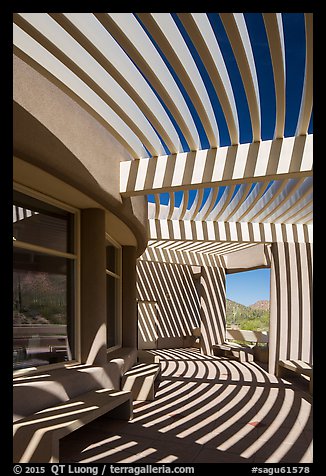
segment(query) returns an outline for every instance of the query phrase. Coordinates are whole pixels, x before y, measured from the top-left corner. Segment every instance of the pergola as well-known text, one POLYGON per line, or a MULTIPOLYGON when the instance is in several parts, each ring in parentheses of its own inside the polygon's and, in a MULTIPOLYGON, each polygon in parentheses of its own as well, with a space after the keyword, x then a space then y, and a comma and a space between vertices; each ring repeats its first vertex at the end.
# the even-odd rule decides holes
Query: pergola
POLYGON ((311 13, 302 14, 305 33, 298 48, 305 51, 305 58, 296 124, 292 126, 294 133, 290 136, 286 129, 289 102, 287 98, 288 58, 292 53, 286 46, 284 15, 277 13, 256 14, 254 19, 265 41, 264 46, 267 55, 257 54, 258 38, 254 36, 250 14, 234 13, 207 14, 203 13, 47 13, 14 13, 14 52, 61 88, 101 122, 108 130, 130 153, 130 161, 120 162, 120 192, 122 196, 148 195, 149 246, 141 259, 213 267, 220 263, 228 269, 235 252, 273 244, 272 256, 265 259, 274 261, 271 319, 276 324, 270 338, 274 343, 273 358, 284 355, 312 361, 311 346, 303 346, 303 340, 311 338, 311 289, 305 290, 304 283, 311 280, 311 257, 313 202, 312 170, 313 136, 311 132, 313 60, 313 22, 311 13), (268 75, 273 107, 269 107, 262 95, 262 70, 268 75), (274 131, 268 138, 263 126, 269 120, 274 131), (287 344, 276 344, 284 333, 287 344), (294 329, 296 325, 300 329, 298 345, 294 329), (282 293, 280 282, 285 283, 287 298, 282 293), (281 319, 283 308, 287 311, 286 323, 281 319), (295 307, 299 309, 299 318, 294 313, 295 307))

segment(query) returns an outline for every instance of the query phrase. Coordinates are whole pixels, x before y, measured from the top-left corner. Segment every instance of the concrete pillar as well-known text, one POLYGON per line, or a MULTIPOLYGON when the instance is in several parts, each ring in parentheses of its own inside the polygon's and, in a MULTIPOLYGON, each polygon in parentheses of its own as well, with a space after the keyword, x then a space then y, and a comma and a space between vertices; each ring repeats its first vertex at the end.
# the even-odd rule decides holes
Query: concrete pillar
POLYGON ((82 363, 101 365, 105 364, 107 360, 106 327, 106 282, 105 263, 106 259, 105 240, 105 214, 104 210, 98 209, 86 209, 81 211, 81 321, 80 325, 81 337, 81 359, 82 363))
POLYGON ((269 373, 275 373, 278 361, 286 359, 301 360, 313 364, 313 275, 312 248, 310 243, 288 243, 274 242, 272 246, 271 281, 270 306, 269 360, 269 373))
POLYGON ((137 257, 136 252, 136 248, 131 246, 124 246, 122 249, 122 343, 123 347, 128 347, 137 348, 137 313, 136 290, 136 261, 137 257))
POLYGON ((222 343, 225 337, 226 319, 226 307, 225 284, 225 271, 223 267, 213 268, 202 266, 202 270, 200 278, 200 316, 201 338, 201 353, 205 355, 213 355, 213 345, 222 343))

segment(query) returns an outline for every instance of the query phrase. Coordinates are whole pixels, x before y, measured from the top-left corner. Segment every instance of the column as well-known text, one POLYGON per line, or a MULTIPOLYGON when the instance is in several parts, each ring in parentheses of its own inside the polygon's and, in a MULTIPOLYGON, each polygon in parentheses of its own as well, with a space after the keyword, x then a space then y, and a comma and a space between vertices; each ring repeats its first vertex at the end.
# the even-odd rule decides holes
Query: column
POLYGON ((105 364, 107 360, 106 327, 106 283, 105 262, 106 258, 105 249, 105 211, 100 209, 86 209, 81 211, 81 321, 80 325, 81 339, 81 359, 82 363, 101 365, 105 364))

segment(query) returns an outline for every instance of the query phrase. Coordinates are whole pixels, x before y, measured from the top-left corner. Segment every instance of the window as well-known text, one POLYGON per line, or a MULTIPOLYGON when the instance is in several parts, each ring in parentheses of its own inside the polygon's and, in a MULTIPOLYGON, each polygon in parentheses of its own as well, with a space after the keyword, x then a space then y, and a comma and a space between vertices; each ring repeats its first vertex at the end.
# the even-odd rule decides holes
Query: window
POLYGON ((106 234, 106 285, 107 307, 107 345, 108 349, 116 348, 121 346, 121 335, 122 331, 121 312, 121 247, 106 234))
POLYGON ((76 262, 74 225, 75 227, 75 213, 46 202, 15 190, 13 200, 13 366, 15 370, 69 361, 74 358, 75 348, 75 300, 76 262))

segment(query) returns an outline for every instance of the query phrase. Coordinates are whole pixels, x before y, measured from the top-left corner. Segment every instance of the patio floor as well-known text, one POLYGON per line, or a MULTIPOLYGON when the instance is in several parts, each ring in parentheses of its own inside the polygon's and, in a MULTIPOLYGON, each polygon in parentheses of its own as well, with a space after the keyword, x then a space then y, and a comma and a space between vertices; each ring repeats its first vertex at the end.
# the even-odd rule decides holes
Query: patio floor
POLYGON ((295 376, 289 380, 281 379, 269 374, 256 363, 241 363, 235 360, 201 355, 196 349, 155 350, 160 357, 162 368, 162 378, 153 402, 134 402, 134 419, 129 422, 102 417, 61 440, 60 453, 60 462, 67 463, 169 463, 312 463, 312 399, 307 390, 307 382, 295 376))

